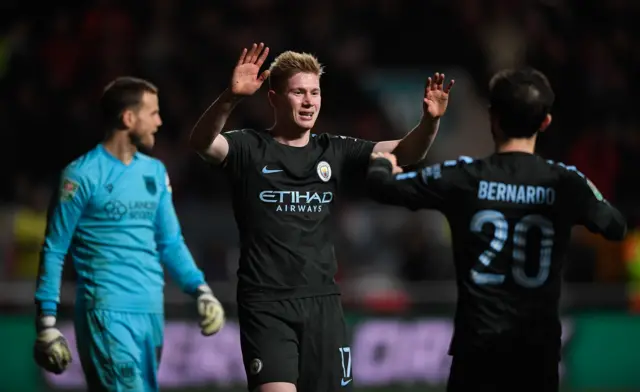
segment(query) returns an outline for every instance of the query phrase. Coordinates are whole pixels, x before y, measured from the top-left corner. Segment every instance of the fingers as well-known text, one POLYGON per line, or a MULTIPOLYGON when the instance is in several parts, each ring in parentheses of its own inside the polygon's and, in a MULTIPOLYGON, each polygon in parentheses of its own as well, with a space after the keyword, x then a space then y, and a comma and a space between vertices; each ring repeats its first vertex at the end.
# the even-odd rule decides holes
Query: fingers
POLYGON ((427 81, 425 85, 425 97, 431 91, 440 90, 447 94, 448 94, 452 87, 453 87, 456 81, 452 79, 443 89, 445 78, 445 74, 435 73, 433 77, 428 77, 427 81))
POLYGON ((264 44, 265 43, 261 43, 260 42, 258 54, 261 51, 257 59, 256 64, 259 67, 261 67, 265 61, 269 53, 269 47, 265 47, 264 44))
MULTIPOLYGON (((443 86, 445 78, 445 74, 443 74, 436 72, 433 77, 429 77, 427 80, 425 87, 425 93, 429 92, 427 91, 443 90, 443 86)), ((452 86, 451 82, 450 85, 452 86)), ((450 88, 449 85, 448 88, 450 88)))
POLYGON ((249 51, 250 57, 248 54, 247 58, 247 62, 250 63, 256 63, 260 53, 265 45, 261 43, 257 45, 254 43, 251 48, 250 53, 249 51))
POLYGON ((269 70, 265 70, 260 74, 258 79, 263 82, 269 77, 270 73, 270 71, 269 70))
POLYGON ((371 159, 375 159, 382 158, 386 159, 392 162, 395 162, 395 155, 391 153, 385 152, 375 152, 371 154, 371 159))
POLYGON ((402 168, 398 166, 394 165, 392 170, 392 174, 394 175, 398 174, 403 173, 403 168, 402 168))
POLYGON ((246 48, 243 48, 243 49, 239 58, 238 61, 237 65, 241 65, 245 63, 246 55, 247 57, 247 52, 248 52, 246 48))
POLYGON ((455 80, 452 79, 448 84, 444 90, 444 92, 448 94, 451 89, 454 85, 455 84, 455 80))
POLYGON ((433 81, 431 77, 428 77, 425 86, 425 96, 427 92, 431 90, 431 87, 433 83, 433 81))
POLYGON ((239 58, 237 65, 247 64, 252 63, 257 65, 260 67, 263 65, 269 53, 269 48, 265 46, 263 42, 258 44, 254 43, 249 49, 244 48, 239 58))

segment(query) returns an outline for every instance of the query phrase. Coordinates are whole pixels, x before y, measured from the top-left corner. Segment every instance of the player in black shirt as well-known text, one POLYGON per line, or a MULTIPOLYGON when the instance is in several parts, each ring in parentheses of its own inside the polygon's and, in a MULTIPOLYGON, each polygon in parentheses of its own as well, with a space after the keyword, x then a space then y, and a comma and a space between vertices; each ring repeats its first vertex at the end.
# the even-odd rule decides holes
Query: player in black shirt
POLYGON ((445 112, 452 83, 443 88, 444 74, 429 78, 424 97, 424 116, 420 124, 402 140, 375 143, 349 137, 310 134, 321 107, 320 80, 322 68, 315 57, 305 53, 286 52, 277 57, 268 71, 258 74, 269 50, 261 44, 244 50, 234 71, 230 86, 202 116, 191 135, 191 144, 205 159, 222 165, 232 185, 233 206, 241 240, 241 253, 238 274, 238 305, 242 349, 250 390, 273 391, 331 392, 353 386, 351 356, 346 336, 339 291, 334 279, 337 267, 329 218, 339 187, 347 181, 362 180, 365 176, 371 152, 393 152, 403 163, 413 163, 423 158, 435 135, 440 117, 445 112), (270 86, 268 95, 277 123, 269 130, 239 130, 220 133, 232 109, 240 98, 254 94, 268 78, 270 86))
POLYGON ((458 300, 455 318, 455 331, 449 350, 453 358, 448 391, 526 391, 545 392, 558 390, 561 327, 559 317, 559 303, 562 265, 570 242, 571 227, 580 224, 610 240, 622 240, 626 231, 626 223, 620 212, 608 203, 593 184, 574 167, 546 160, 534 154, 536 138, 551 122, 550 110, 554 99, 554 94, 545 76, 534 69, 496 73, 490 84, 490 106, 491 129, 496 147, 495 153, 485 159, 459 158, 403 174, 391 154, 373 153, 368 175, 368 184, 372 197, 381 202, 415 209, 437 209, 447 216, 451 228, 458 289, 458 300))

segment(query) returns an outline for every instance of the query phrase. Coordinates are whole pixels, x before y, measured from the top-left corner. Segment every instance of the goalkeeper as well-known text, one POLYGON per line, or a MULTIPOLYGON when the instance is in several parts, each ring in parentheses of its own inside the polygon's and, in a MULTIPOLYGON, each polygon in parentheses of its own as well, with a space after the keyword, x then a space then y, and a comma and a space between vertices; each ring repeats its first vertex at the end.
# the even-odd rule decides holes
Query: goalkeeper
POLYGON ((153 147, 157 130, 161 124, 156 87, 144 80, 127 77, 117 79, 107 86, 100 101, 106 133, 105 141, 67 166, 63 173, 58 195, 50 210, 35 298, 37 306, 37 338, 34 349, 35 361, 46 370, 58 374, 64 372, 71 360, 68 343, 56 327, 56 315, 64 257, 69 251, 78 275, 74 322, 78 352, 89 391, 159 391, 157 372, 163 340, 163 266, 184 291, 193 296, 196 303, 203 335, 212 335, 220 330, 224 322, 224 310, 205 282, 203 274, 197 267, 183 239, 172 201, 171 188, 165 167, 160 161, 141 153, 153 147))

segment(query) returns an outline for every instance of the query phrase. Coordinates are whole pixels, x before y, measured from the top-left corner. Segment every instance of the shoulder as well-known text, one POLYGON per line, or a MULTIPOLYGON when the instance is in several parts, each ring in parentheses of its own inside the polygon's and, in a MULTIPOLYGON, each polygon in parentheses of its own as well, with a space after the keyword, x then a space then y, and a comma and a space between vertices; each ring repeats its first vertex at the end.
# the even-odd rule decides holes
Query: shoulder
POLYGON ((318 134, 312 133, 311 136, 315 139, 319 141, 324 141, 338 143, 350 143, 365 142, 374 143, 367 140, 359 138, 349 136, 339 135, 327 133, 322 133, 318 134))
POLYGON ((88 181, 95 178, 99 170, 101 158, 102 156, 97 149, 92 149, 74 160, 65 167, 62 171, 62 177, 75 181, 88 181))
POLYGON ((482 159, 475 159, 471 157, 467 156, 460 156, 455 159, 445 160, 439 163, 434 164, 430 166, 423 168, 423 172, 428 173, 434 173, 451 172, 471 169, 472 168, 483 165, 484 163, 482 159))
POLYGON ((67 165, 61 172, 59 180, 59 188, 60 200, 65 201, 73 199, 77 193, 84 195, 89 195, 95 187, 99 179, 101 155, 94 149, 77 158, 67 165))
POLYGON ((222 132, 221 135, 228 139, 233 140, 262 140, 266 139, 269 135, 267 131, 261 130, 257 130, 246 128, 244 129, 230 130, 222 132))
POLYGON ((567 165, 561 162, 557 162, 552 160, 546 160, 545 163, 553 170, 559 174, 564 176, 582 178, 580 179, 587 180, 586 176, 573 165, 567 165))
POLYGON ((371 141, 359 138, 347 136, 324 133, 319 134, 312 134, 312 137, 317 145, 327 148, 331 148, 337 151, 341 151, 342 153, 355 154, 359 157, 363 155, 368 156, 372 151, 376 143, 371 141))
POLYGON ((139 152, 139 158, 144 167, 145 165, 151 173, 155 173, 156 179, 165 185, 170 192, 171 188, 169 176, 165 164, 159 159, 139 152))
POLYGON ((140 164, 141 162, 143 166, 147 167, 151 167, 157 170, 162 172, 166 171, 166 168, 163 162, 159 159, 140 152, 138 154, 138 159, 140 159, 140 164))
POLYGON ((580 192, 581 190, 588 191, 599 200, 603 200, 604 197, 592 181, 584 174, 573 165, 567 165, 561 162, 556 162, 552 160, 547 160, 546 164, 550 166, 553 170, 557 172, 562 182, 566 183, 567 188, 575 192, 580 192))

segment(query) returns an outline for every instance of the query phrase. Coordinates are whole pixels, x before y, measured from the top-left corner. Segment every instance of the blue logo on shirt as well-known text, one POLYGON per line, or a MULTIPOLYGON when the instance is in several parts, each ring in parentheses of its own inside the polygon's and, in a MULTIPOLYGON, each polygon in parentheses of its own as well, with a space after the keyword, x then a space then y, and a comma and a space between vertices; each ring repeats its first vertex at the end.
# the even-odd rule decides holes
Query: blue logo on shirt
POLYGON ((154 177, 152 176, 143 176, 145 183, 146 188, 150 195, 155 195, 157 191, 156 182, 154 177))

